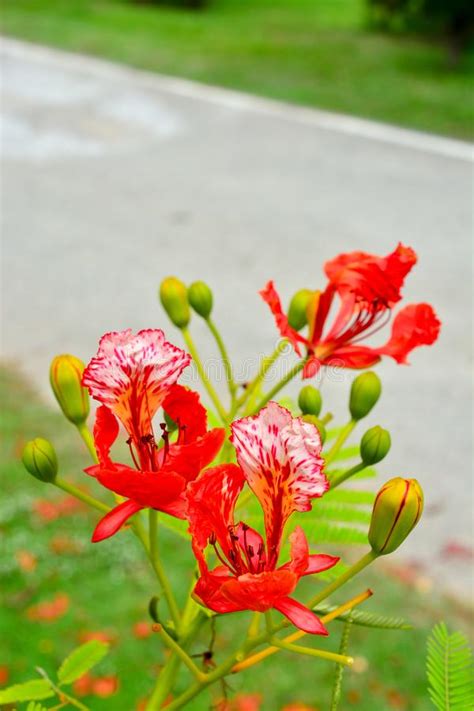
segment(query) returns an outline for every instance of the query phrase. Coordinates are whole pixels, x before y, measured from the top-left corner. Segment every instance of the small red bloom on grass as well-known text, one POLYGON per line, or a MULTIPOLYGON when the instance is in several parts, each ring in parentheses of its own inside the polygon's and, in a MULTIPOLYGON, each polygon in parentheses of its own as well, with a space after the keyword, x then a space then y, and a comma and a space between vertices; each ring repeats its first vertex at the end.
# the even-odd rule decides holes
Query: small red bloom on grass
POLYGON ((0 685, 4 685, 8 682, 9 676, 9 668, 5 665, 0 665, 0 685))
POLYGON ((36 569, 37 565, 37 558, 32 553, 27 550, 20 550, 15 552, 15 556, 19 566, 24 572, 32 572, 36 569))
POLYGON ((134 636, 138 639, 143 639, 147 638, 152 635, 152 626, 149 622, 145 621, 138 621, 133 626, 133 632, 134 636))
POLYGON ((238 420, 232 424, 232 440, 236 450, 239 465, 225 464, 209 469, 188 487, 188 516, 194 551, 200 567, 201 576, 196 585, 194 593, 208 608, 220 613, 246 610, 265 611, 275 607, 302 630, 316 634, 328 634, 321 622, 311 611, 289 596, 295 589, 300 577, 331 568, 340 559, 326 555, 310 555, 306 538, 302 529, 298 526, 290 536, 291 549, 289 562, 277 567, 284 526, 293 511, 310 511, 312 498, 322 496, 329 486, 322 469, 321 442, 317 428, 293 416, 284 408, 272 402, 256 416, 238 420), (263 507, 266 540, 246 523, 234 523, 234 508, 246 480, 263 507), (203 552, 209 543, 214 549, 222 565, 210 571, 203 552))
POLYGON ((325 264, 325 272, 329 282, 323 292, 315 291, 308 309, 308 336, 304 337, 290 325, 272 281, 260 292, 264 300, 270 307, 281 335, 291 342, 297 354, 301 356, 301 346, 306 349, 308 357, 303 373, 303 377, 310 377, 316 374, 321 365, 331 365, 357 369, 371 367, 384 355, 392 357, 399 363, 407 363, 407 356, 416 347, 435 343, 441 326, 432 307, 427 303, 408 305, 398 313, 393 324, 391 337, 385 345, 377 348, 360 344, 361 340, 374 334, 389 320, 393 306, 401 300, 401 290, 405 277, 417 261, 416 253, 411 249, 400 244, 386 258, 359 252, 343 254, 325 264), (332 324, 328 324, 329 316, 336 297, 340 302, 332 324))
POLYGON ((64 593, 59 593, 51 600, 39 603, 28 608, 26 613, 28 618, 33 621, 44 621, 48 622, 53 621, 63 616, 68 611, 70 601, 68 595, 64 593))
POLYGON ((43 521, 48 522, 53 521, 61 517, 69 515, 73 515, 79 511, 85 510, 85 506, 83 503, 72 496, 67 495, 60 498, 54 499, 46 499, 38 498, 33 503, 33 510, 43 521))
POLYGON ((83 643, 94 640, 112 645, 112 644, 116 643, 118 636, 116 632, 103 630, 93 631, 87 630, 83 630, 79 632, 78 637, 79 642, 83 643))
POLYGON ((261 706, 262 696, 259 694, 245 694, 241 693, 236 695, 233 699, 226 699, 224 698, 218 701, 214 707, 216 711, 259 711, 261 706))
POLYGON ((118 531, 125 521, 142 508, 151 507, 181 518, 185 516, 185 488, 215 457, 222 445, 225 434, 223 429, 207 430, 206 412, 195 393, 175 383, 190 358, 187 354, 165 341, 161 330, 146 330, 134 336, 130 331, 108 334, 102 338, 97 356, 91 360, 84 373, 83 381, 94 397, 104 404, 97 411, 94 435, 99 464, 86 469, 87 473, 95 477, 105 487, 128 499, 106 515, 95 529, 92 540, 96 542, 105 539, 118 531), (111 461, 110 449, 118 435, 119 428, 116 416, 121 420, 129 436, 127 441, 136 468, 111 461), (160 448, 156 445, 152 419, 160 406, 178 426, 178 439, 170 445, 166 428, 162 425, 164 445, 160 448))

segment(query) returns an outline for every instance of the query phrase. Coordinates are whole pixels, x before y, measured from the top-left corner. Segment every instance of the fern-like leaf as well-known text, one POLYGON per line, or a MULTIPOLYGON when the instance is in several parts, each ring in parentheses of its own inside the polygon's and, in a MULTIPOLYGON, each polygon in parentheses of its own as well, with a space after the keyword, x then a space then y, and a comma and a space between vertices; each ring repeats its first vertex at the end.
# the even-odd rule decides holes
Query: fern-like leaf
POLYGON ((474 701, 472 653, 467 638, 460 631, 450 635, 444 621, 433 628, 427 643, 427 660, 426 664, 430 698, 438 711, 469 711, 474 707, 474 701))
MULTIPOLYGON (((338 616, 336 619, 344 621, 350 618, 355 625, 373 628, 393 630, 407 630, 412 629, 412 625, 406 622, 403 618, 395 617, 389 617, 374 613, 370 613, 356 609, 353 609, 338 616)), ((338 606, 321 603, 315 609, 316 614, 320 615, 324 615, 336 609, 338 606)))

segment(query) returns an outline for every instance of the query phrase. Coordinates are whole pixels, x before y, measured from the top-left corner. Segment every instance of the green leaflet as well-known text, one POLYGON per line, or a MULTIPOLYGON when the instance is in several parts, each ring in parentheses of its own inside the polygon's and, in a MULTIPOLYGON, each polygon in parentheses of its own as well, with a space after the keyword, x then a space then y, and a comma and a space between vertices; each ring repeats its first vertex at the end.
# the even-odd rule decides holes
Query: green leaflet
MULTIPOLYGON (((346 612, 338 616, 337 620, 348 620, 350 616, 353 623, 360 626, 383 629, 400 630, 405 630, 412 629, 412 626, 402 618, 389 617, 375 613, 369 613, 356 609, 346 612)), ((328 613, 337 608, 337 606, 322 603, 315 608, 315 612, 319 615, 323 615, 328 613)))
POLYGON ((0 704, 4 704, 32 700, 42 700, 54 696, 54 693, 49 683, 43 679, 36 679, 19 684, 13 685, 0 691, 0 704))
POLYGON ((472 650, 465 635, 459 632, 455 632, 450 635, 444 621, 434 627, 427 641, 427 656, 426 667, 429 686, 428 691, 434 706, 440 711, 470 711, 474 705, 472 650))
POLYGON ((62 663, 58 670, 58 682, 61 684, 70 684, 79 678, 86 672, 98 663, 109 652, 109 645, 103 642, 96 640, 91 640, 78 647, 70 653, 62 663))

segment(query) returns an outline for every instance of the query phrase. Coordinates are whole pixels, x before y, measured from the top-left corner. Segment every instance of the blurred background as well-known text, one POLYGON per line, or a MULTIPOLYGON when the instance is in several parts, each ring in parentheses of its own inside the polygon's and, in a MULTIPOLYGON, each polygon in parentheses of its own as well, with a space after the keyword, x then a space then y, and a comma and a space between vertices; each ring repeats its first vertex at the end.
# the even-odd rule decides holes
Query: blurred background
MULTIPOLYGON (((215 314, 242 380, 274 346, 277 336, 270 314, 256 292, 272 277, 287 302, 296 289, 323 286, 322 264, 340 252, 358 250, 387 254, 400 241, 415 248, 420 259, 404 288, 406 302, 429 301, 444 323, 438 344, 414 352, 409 368, 385 362, 378 369, 384 384, 383 398, 366 423, 386 426, 392 433, 392 451, 379 467, 382 480, 395 475, 418 477, 426 491, 425 519, 381 576, 366 577, 377 593, 367 609, 409 617, 415 632, 358 632, 353 640, 361 661, 347 677, 343 709, 430 709, 424 677, 424 645, 428 629, 441 617, 463 630, 471 625, 472 576, 471 319, 472 261, 473 5, 463 0, 187 0, 166 3, 125 0, 3 0, 0 14, 2 33, 2 381, 3 408, 0 585, 5 605, 0 621, 0 639, 9 640, 0 655, 0 684, 25 680, 36 663, 50 669, 86 635, 109 635, 114 651, 104 663, 104 683, 84 700, 93 709, 133 710, 148 691, 159 662, 159 643, 150 636, 145 603, 155 588, 138 551, 119 540, 92 547, 88 541, 95 517, 26 477, 18 460, 24 441, 36 435, 49 437, 57 444, 64 470, 80 483, 87 457, 68 424, 56 415, 48 387, 48 365, 55 354, 68 351, 88 361, 104 332, 124 328, 163 327, 171 341, 181 344, 156 299, 160 279, 174 273, 188 283, 203 278, 215 290, 215 314), (53 604, 51 619, 39 619, 34 606, 45 599, 53 604)), ((329 708, 331 671, 285 658, 285 666, 268 664, 276 682, 263 695, 261 709, 268 711, 296 702, 321 710, 329 708)), ((319 382, 327 406, 341 422, 346 416, 351 372, 319 382)), ((208 363, 217 355, 197 318, 191 327, 208 363)), ((233 680, 231 691, 261 691, 260 676, 233 680)), ((174 540, 170 536, 167 553, 172 561, 174 540)))

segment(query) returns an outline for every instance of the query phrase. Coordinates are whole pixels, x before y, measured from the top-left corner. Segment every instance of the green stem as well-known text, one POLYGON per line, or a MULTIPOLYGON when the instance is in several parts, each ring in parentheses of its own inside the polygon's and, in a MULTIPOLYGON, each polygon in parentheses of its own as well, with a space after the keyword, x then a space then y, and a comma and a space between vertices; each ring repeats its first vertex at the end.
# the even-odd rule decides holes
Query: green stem
POLYGON ((257 413, 263 407, 287 384, 302 370, 305 364, 306 360, 302 359, 288 372, 286 376, 281 379, 263 398, 253 410, 251 414, 257 413))
POLYGON ((81 424, 77 425, 77 429, 80 435, 87 447, 91 455, 93 460, 98 464, 98 459, 96 450, 93 436, 85 422, 81 424))
POLYGON ((212 320, 209 317, 206 322, 217 344, 223 363, 226 374, 227 382, 231 399, 231 410, 233 410, 235 405, 235 395, 237 387, 234 381, 232 373, 232 366, 224 343, 219 331, 212 320))
POLYGON ((337 438, 334 444, 327 454, 324 457, 326 465, 334 459, 345 442, 352 432, 357 423, 356 420, 351 419, 342 429, 337 438))
POLYGON ((261 383, 269 370, 284 350, 288 342, 285 338, 279 341, 279 342, 273 353, 262 360, 261 366, 259 371, 255 377, 247 387, 243 394, 238 400, 236 404, 236 409, 238 409, 250 398, 261 383))
POLYGON ((102 512, 107 513, 112 509, 105 504, 89 495, 73 485, 58 477, 57 476, 53 483, 53 484, 64 491, 92 507, 102 512))
POLYGON ((173 621, 178 632, 180 621, 180 615, 178 606, 175 599, 169 582, 159 557, 158 550, 158 515, 155 509, 149 508, 149 557, 160 584, 164 595, 173 621))
POLYGON ((198 353, 188 329, 186 327, 181 329, 185 343, 192 357, 204 386, 222 421, 226 425, 228 421, 228 417, 212 384, 208 379, 199 356, 198 353))
POLYGON ((285 642, 285 641, 277 639, 271 639, 270 643, 275 646, 291 652, 309 656, 321 658, 343 665, 349 666, 353 664, 353 658, 348 656, 331 652, 324 650, 312 648, 285 642))
POLYGON ((368 466, 362 462, 360 463, 347 470, 336 475, 330 478, 330 486, 331 490, 335 488, 352 476, 360 471, 364 470, 368 466))
POLYGON ((377 558, 377 554, 371 550, 361 558, 361 559, 351 566, 340 576, 316 595, 306 604, 311 609, 324 600, 348 581, 360 572, 370 564, 377 558))
POLYGON ((168 648, 174 652, 188 668, 196 679, 200 681, 205 679, 205 674, 201 672, 193 661, 185 651, 166 631, 161 625, 158 630, 168 648))

